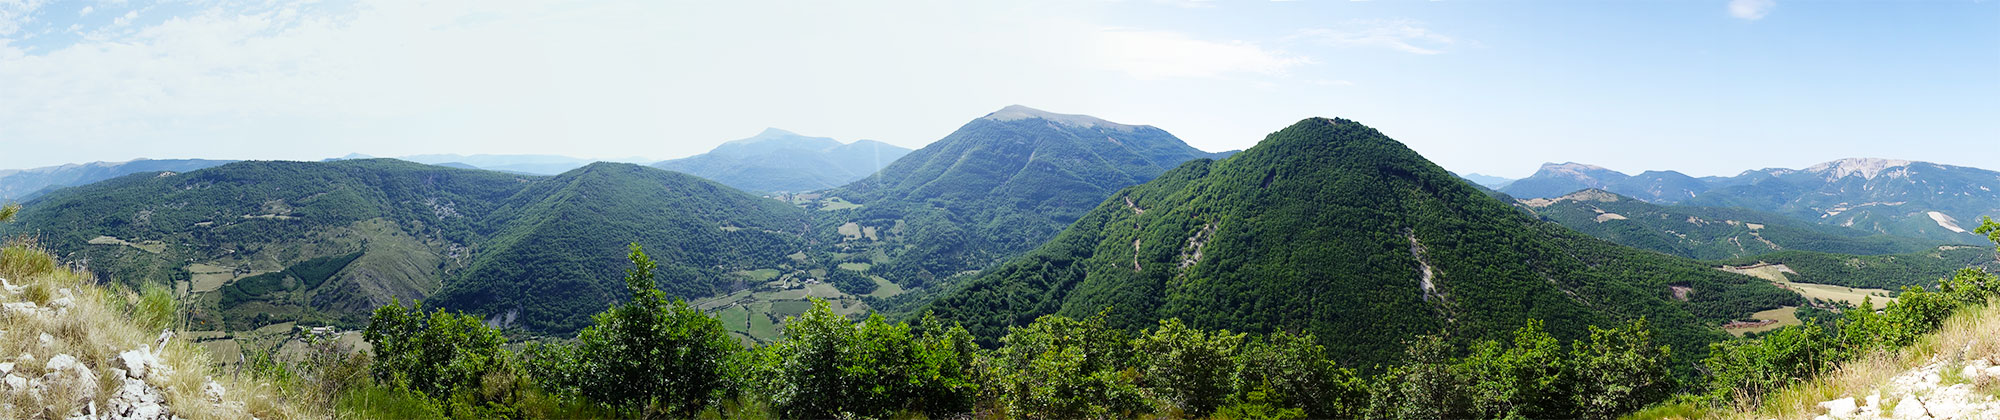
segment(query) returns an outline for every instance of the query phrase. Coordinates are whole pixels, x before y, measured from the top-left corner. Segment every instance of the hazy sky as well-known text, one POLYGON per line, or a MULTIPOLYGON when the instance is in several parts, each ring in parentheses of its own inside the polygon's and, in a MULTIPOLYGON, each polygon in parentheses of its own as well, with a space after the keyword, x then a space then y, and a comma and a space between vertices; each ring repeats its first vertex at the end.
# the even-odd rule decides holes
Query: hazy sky
POLYGON ((1676 169, 1701 177, 1766 167, 1800 167, 1842 157, 1902 158, 2000 169, 2000 1, 1284 1, 798 1, 176 1, 172 2, 0 0, 0 169, 135 158, 319 159, 355 152, 383 156, 435 153, 546 153, 598 158, 687 156, 770 127, 845 140, 868 138, 916 148, 1009 103, 1164 128, 1203 150, 1245 149, 1275 130, 1309 116, 1346 117, 1376 127, 1451 170, 1520 177, 1546 162, 1579 161, 1621 170, 1676 169))

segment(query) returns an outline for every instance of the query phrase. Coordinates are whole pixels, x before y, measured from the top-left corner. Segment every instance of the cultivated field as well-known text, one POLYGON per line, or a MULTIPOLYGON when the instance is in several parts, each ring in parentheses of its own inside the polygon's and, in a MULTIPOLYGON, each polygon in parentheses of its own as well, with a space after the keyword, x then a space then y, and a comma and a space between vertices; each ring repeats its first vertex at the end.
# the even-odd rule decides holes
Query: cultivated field
POLYGON ((1786 274, 1797 275, 1799 274, 1783 264, 1759 264, 1750 266, 1735 267, 1725 266, 1721 270, 1767 279, 1779 286, 1794 291, 1807 298, 1834 301, 1843 301, 1856 306, 1860 306, 1865 298, 1872 299, 1875 309, 1882 309, 1893 299, 1894 292, 1882 289, 1856 288, 1832 285, 1800 282, 1793 282, 1786 274))

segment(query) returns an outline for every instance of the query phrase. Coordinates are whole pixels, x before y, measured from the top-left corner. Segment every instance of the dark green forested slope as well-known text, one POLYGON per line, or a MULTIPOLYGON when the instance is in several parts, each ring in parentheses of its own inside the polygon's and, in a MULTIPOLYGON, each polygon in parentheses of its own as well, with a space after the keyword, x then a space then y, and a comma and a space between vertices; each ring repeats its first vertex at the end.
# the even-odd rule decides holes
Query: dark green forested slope
POLYGON ((1623 245, 1696 259, 1723 259, 1763 254, 1783 250, 1799 250, 1850 254, 1873 255, 1916 252, 1935 248, 1940 244, 1935 241, 1885 235, 1853 229, 1800 221, 1784 216, 1747 209, 1658 205, 1601 190, 1590 189, 1551 199, 1527 200, 1524 207, 1537 215, 1581 232, 1623 245))
POLYGON ((945 319, 963 322, 979 337, 996 337, 1045 313, 1085 316, 1108 308, 1113 326, 1136 329, 1173 316, 1200 327, 1253 331, 1302 331, 1317 335, 1351 366, 1390 362, 1399 356, 1412 336, 1440 332, 1459 340, 1497 337, 1534 319, 1547 320, 1550 332, 1565 338, 1583 337, 1587 325, 1607 325, 1646 316, 1681 358, 1693 356, 1708 343, 1726 337, 1714 325, 1752 310, 1796 303, 1798 297, 1754 278, 1719 272, 1700 263, 1610 244, 1530 217, 1486 195, 1375 130, 1347 120, 1309 119, 1269 136, 1255 147, 1222 161, 1196 160, 1109 198, 1047 245, 998 267, 929 305, 927 309, 945 319), (1671 286, 1692 287, 1686 302, 1676 300, 1671 286), (1433 276, 1425 287, 1425 266, 1433 276))
POLYGON ((787 255, 806 248, 800 232, 806 228, 805 210, 686 174, 628 164, 596 163, 538 182, 505 201, 490 217, 497 229, 464 272, 447 280, 434 300, 442 306, 518 322, 532 330, 569 332, 588 324, 588 315, 623 297, 621 249, 632 242, 642 244, 660 260, 659 284, 670 296, 692 298, 708 296, 726 285, 718 283, 728 271, 784 265, 787 255))
MULTIPOLYGON (((1144 182, 1186 160, 1214 156, 1189 146, 1167 132, 1154 127, 1118 124, 1087 116, 1050 113, 1014 105, 971 122, 938 141, 890 164, 877 174, 827 193, 863 205, 857 209, 834 211, 821 218, 823 224, 834 226, 851 222, 889 232, 901 223, 900 243, 879 247, 884 255, 873 272, 911 288, 927 286, 931 281, 985 266, 1040 245, 1118 189, 1144 182)), ((825 229, 828 242, 838 243, 830 229, 825 229)), ((849 247, 835 252, 869 252, 849 247)))

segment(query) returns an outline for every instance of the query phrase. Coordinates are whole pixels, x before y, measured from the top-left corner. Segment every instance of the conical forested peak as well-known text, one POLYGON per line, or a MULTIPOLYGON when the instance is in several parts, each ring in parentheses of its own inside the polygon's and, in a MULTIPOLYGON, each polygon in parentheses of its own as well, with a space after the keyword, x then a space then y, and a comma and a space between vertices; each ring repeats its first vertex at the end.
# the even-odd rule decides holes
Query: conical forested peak
MULTIPOLYGON (((1255 146, 1224 161, 1222 165, 1233 171, 1265 171, 1265 179, 1259 183, 1260 188, 1269 188, 1273 182, 1299 181, 1316 188, 1328 185, 1348 185, 1334 180, 1350 180, 1363 183, 1379 182, 1382 177, 1401 179, 1422 178, 1427 183, 1436 182, 1458 184, 1457 179, 1397 141, 1366 125, 1347 119, 1314 117, 1306 119, 1271 134, 1255 146)), ((1428 191, 1446 187, 1439 184, 1425 187, 1428 191)))
POLYGON ((1407 151, 1400 143, 1385 136, 1375 129, 1351 120, 1336 118, 1312 117, 1303 120, 1273 133, 1244 153, 1297 153, 1328 148, 1334 148, 1360 145, 1379 146, 1390 146, 1407 151))

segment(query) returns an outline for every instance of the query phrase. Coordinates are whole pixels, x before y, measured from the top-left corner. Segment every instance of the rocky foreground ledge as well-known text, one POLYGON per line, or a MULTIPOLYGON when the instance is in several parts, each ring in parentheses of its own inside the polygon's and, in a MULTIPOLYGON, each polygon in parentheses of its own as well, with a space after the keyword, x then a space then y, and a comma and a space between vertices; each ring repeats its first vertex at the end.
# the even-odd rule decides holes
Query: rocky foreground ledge
POLYGON ((119 419, 176 420, 185 418, 176 410, 201 412, 195 418, 247 418, 244 402, 230 400, 224 384, 199 372, 184 372, 173 363, 171 352, 188 351, 185 343, 176 343, 172 331, 163 331, 148 344, 128 331, 102 331, 108 322, 130 329, 136 327, 101 305, 102 294, 82 288, 62 287, 46 282, 19 286, 0 278, 0 332, 0 356, 0 374, 0 418, 45 419, 119 419))
POLYGON ((2000 420, 2000 354, 1978 354, 1980 341, 2000 340, 2000 336, 1978 338, 1957 351, 1941 351, 1926 364, 1894 374, 1871 392, 1822 402, 1817 405, 1824 413, 1814 418, 1820 420, 1843 419, 1967 419, 2000 420))

